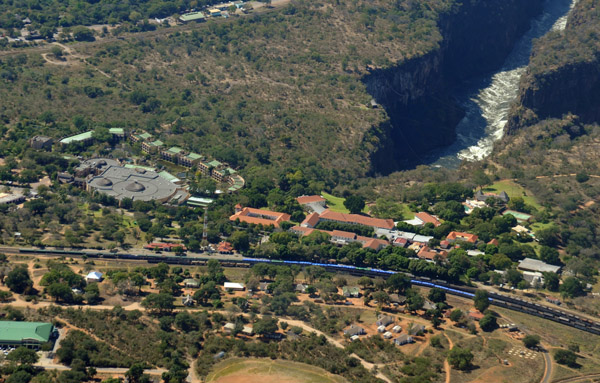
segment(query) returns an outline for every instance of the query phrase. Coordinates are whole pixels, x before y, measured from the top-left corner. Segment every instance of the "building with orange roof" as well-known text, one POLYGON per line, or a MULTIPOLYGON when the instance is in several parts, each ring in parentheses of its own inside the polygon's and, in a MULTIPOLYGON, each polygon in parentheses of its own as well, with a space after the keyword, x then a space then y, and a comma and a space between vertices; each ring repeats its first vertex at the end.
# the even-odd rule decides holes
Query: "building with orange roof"
POLYGON ((444 258, 448 255, 445 251, 439 252, 433 250, 427 246, 424 246, 418 251, 417 256, 418 258, 423 259, 430 261, 434 261, 436 257, 436 256, 444 258))
POLYGON ((323 212, 319 215, 319 220, 327 221, 331 221, 348 224, 352 224, 372 227, 375 228, 386 229, 390 230, 395 228, 395 225, 392 219, 382 219, 369 217, 357 214, 349 214, 334 212, 328 209, 323 212))
POLYGON ((454 232, 454 231, 449 233, 446 239, 449 243, 454 243, 458 241, 467 242, 474 244, 478 242, 478 236, 473 234, 461 232, 454 232))
POLYGON ((486 244, 492 245, 499 246, 499 242, 498 239, 495 238, 491 240, 486 244))
POLYGON ((301 226, 309 228, 315 228, 318 223, 320 219, 320 218, 319 214, 315 212, 308 215, 305 219, 301 224, 301 226))
POLYGON ((435 227, 441 226, 441 222, 434 216, 428 213, 424 212, 420 212, 415 214, 415 217, 424 222, 424 224, 428 223, 432 223, 435 227))
POLYGON ((410 225, 420 227, 424 226, 426 223, 430 223, 434 225, 434 227, 437 227, 441 225, 441 222, 434 216, 428 213, 424 212, 419 212, 414 214, 414 218, 410 220, 408 220, 402 221, 410 225))
POLYGON ((217 247, 217 252, 219 252, 221 254, 232 254, 234 249, 230 242, 223 241, 219 243, 217 247))
POLYGON ((314 232, 317 231, 327 234, 331 236, 330 242, 339 245, 346 245, 351 243, 358 242, 362 244, 363 248, 370 248, 377 251, 389 245, 388 241, 382 239, 359 236, 355 233, 337 230, 330 231, 311 228, 300 226, 295 226, 290 228, 290 232, 298 235, 305 236, 309 235, 314 232))
POLYGON ((251 224, 260 224, 264 226, 272 225, 277 228, 279 227, 282 222, 290 221, 291 217, 289 214, 247 207, 240 209, 236 206, 236 213, 229 217, 230 221, 235 221, 237 220, 251 224))
POLYGON ((326 199, 319 195, 314 195, 308 196, 304 195, 296 198, 298 202, 300 205, 311 204, 318 204, 324 207, 326 203, 326 199))

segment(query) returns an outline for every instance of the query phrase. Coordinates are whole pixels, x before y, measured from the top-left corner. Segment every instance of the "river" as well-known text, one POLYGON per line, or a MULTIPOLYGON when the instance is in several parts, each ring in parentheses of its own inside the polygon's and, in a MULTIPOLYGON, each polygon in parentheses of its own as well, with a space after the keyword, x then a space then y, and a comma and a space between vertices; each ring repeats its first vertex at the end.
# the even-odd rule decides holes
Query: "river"
POLYGON ((457 138, 453 144, 430 153, 427 162, 436 167, 457 168, 462 161, 476 161, 484 158, 491 154, 495 142, 502 138, 510 107, 518 95, 520 77, 525 71, 529 61, 533 40, 541 37, 552 30, 562 30, 566 27, 567 16, 578 0, 547 0, 544 5, 543 13, 533 20, 529 31, 523 35, 498 71, 469 81, 459 87, 454 93, 458 102, 465 111, 465 115, 456 128, 457 138))

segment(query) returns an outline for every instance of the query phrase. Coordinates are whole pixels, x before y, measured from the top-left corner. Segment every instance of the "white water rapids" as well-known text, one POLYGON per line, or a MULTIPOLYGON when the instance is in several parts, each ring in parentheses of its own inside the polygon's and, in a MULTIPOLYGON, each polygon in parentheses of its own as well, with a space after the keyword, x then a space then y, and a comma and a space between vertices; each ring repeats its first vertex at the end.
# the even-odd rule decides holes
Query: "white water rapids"
POLYGON ((430 162, 433 166, 455 168, 463 161, 476 161, 484 158, 491 154, 495 142, 502 138, 510 107, 518 95, 520 77, 526 69, 532 48, 532 41, 552 30, 563 30, 567 22, 567 16, 578 0, 547 0, 544 5, 543 13, 533 20, 529 31, 525 33, 517 43, 499 71, 470 81, 456 91, 456 99, 465 112, 465 116, 456 127, 457 138, 453 144, 431 153, 430 162))

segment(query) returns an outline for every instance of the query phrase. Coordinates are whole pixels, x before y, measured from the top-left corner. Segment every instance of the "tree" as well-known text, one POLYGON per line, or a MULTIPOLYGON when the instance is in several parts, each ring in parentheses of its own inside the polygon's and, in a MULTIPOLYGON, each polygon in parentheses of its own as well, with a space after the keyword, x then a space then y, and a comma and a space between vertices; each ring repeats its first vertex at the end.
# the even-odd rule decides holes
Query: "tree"
POLYGON ((95 40, 93 31, 92 30, 82 26, 76 26, 73 30, 73 38, 78 41, 93 41, 95 40))
POLYGON ((473 173, 472 180, 478 187, 479 185, 480 191, 483 187, 483 186, 487 185, 491 183, 491 181, 489 177, 483 170, 479 169, 473 173))
POLYGON ((488 312, 484 316, 479 322, 480 326, 482 330, 487 332, 492 331, 497 328, 497 321, 495 316, 488 312))
POLYGON ((32 376, 29 372, 22 370, 18 370, 20 371, 17 371, 12 374, 7 378, 6 383, 28 383, 32 380, 32 376))
POLYGON ((384 304, 388 304, 390 300, 389 296, 386 292, 382 291, 376 291, 372 296, 374 300, 378 301, 378 307, 381 308, 384 304))
POLYGON ((0 302, 7 302, 12 299, 12 292, 8 291, 0 291, 0 302))
POLYGON ((174 304, 175 298, 171 295, 163 293, 158 294, 149 294, 142 302, 142 306, 147 309, 151 312, 160 315, 172 312, 174 308, 174 304))
POLYGON ((570 367, 576 367, 578 366, 577 361, 577 355, 573 352, 569 350, 559 349, 557 349, 554 353, 554 358, 557 363, 566 365, 570 367))
POLYGON ((198 322, 187 312, 179 312, 175 317, 174 323, 177 328, 184 332, 196 331, 199 327, 198 322))
POLYGON ((530 348, 530 349, 538 347, 540 343, 540 336, 536 335, 526 335, 523 339, 523 343, 525 347, 530 348))
POLYGON ((361 213, 365 206, 365 201, 364 197, 356 195, 351 195, 345 199, 344 204, 343 202, 344 205, 351 213, 356 214, 361 213))
POLYGON ((449 351, 447 359, 449 363, 455 368, 459 370, 465 370, 469 369, 472 365, 472 360, 473 362, 474 356, 470 350, 458 347, 454 347, 449 351))
POLYGON ((149 381, 149 377, 146 375, 144 375, 144 365, 140 363, 135 363, 137 364, 132 365, 129 369, 125 374, 125 375, 129 382, 134 383, 140 383, 149 381))
POLYGON ((390 292, 394 292, 398 294, 403 294, 407 289, 411 287, 411 283, 410 279, 406 274, 400 273, 396 273, 389 277, 386 282, 388 288, 390 292))
POLYGON ((439 288, 433 288, 429 291, 428 298, 428 299, 435 303, 445 302, 446 300, 446 295, 445 291, 439 288))
POLYGON ((13 270, 9 272, 5 280, 6 286, 12 291, 16 293, 21 294, 33 285, 33 282, 30 277, 28 271, 25 267, 18 267, 13 270))
MULTIPOLYGON (((357 284, 363 288, 364 289, 373 285, 373 281, 372 278, 365 276, 358 278, 357 284)), ((390 278, 392 278, 391 276, 390 278)))
POLYGON ((198 303, 202 305, 206 305, 209 300, 220 299, 220 292, 216 285, 214 281, 208 281, 199 289, 195 292, 193 297, 198 303))
POLYGON ((269 316, 265 316, 254 324, 253 329, 256 334, 261 335, 271 334, 276 332, 278 328, 277 324, 278 320, 269 316))
POLYGON ((460 309, 456 309, 452 311, 450 315, 450 319, 454 322, 459 322, 463 317, 463 313, 460 309))
POLYGON ((583 285, 580 280, 574 277, 567 277, 560 286, 559 290, 563 297, 571 298, 584 295, 583 285))
POLYGON ((588 181, 589 179, 589 175, 583 172, 581 172, 576 174, 576 181, 579 183, 584 183, 588 181))
POLYGON ((407 300, 406 301, 408 310, 413 311, 413 312, 419 310, 423 307, 425 301, 424 299, 418 291, 411 288, 406 291, 407 300))
POLYGON ((544 262, 555 265, 560 265, 561 263, 558 250, 554 248, 547 246, 542 246, 540 250, 540 259, 544 262))
POLYGON ((244 231, 236 231, 231 235, 229 239, 234 249, 240 252, 245 252, 249 249, 250 245, 250 239, 248 233, 244 231))
POLYGON ((39 359, 38 354, 33 350, 21 346, 17 348, 8 354, 6 358, 11 361, 16 362, 20 364, 27 364, 32 365, 36 363, 39 359))
POLYGON ((474 304, 475 308, 481 312, 483 312, 488 308, 490 304, 489 301, 489 297, 487 291, 483 290, 477 290, 474 297, 474 304))
POLYGON ((544 288, 554 292, 559 290, 559 285, 560 280, 557 274, 552 272, 544 272, 543 274, 544 284, 544 288))
POLYGON ((71 302, 73 298, 73 293, 71 289, 67 284, 55 282, 46 288, 48 294, 54 298, 56 302, 62 301, 65 302, 71 302))

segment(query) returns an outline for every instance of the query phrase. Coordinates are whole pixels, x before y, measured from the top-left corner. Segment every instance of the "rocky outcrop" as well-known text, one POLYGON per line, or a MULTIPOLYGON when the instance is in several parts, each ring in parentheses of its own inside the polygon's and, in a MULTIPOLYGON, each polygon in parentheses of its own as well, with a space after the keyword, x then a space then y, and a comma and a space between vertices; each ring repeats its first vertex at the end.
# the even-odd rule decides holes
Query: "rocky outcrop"
POLYGON ((567 27, 563 33, 553 33, 540 40, 534 49, 528 69, 521 81, 518 101, 511 111, 506 129, 508 134, 514 134, 517 130, 528 126, 546 118, 559 118, 567 114, 577 115, 582 123, 600 122, 600 40, 598 36, 600 22, 598 13, 593 10, 598 6, 599 0, 580 0, 570 16, 567 27))
POLYGON ((455 136, 454 128, 464 114, 451 96, 451 88, 458 82, 499 67, 512 48, 517 39, 528 29, 531 18, 541 11, 543 0, 489 0, 483 1, 463 0, 450 12, 441 16, 438 22, 442 38, 438 48, 422 56, 411 59, 388 68, 374 70, 363 79, 368 91, 387 112, 389 119, 383 126, 373 127, 379 137, 380 147, 371 155, 372 173, 384 174, 424 162, 425 154, 430 150, 453 143, 455 136))

